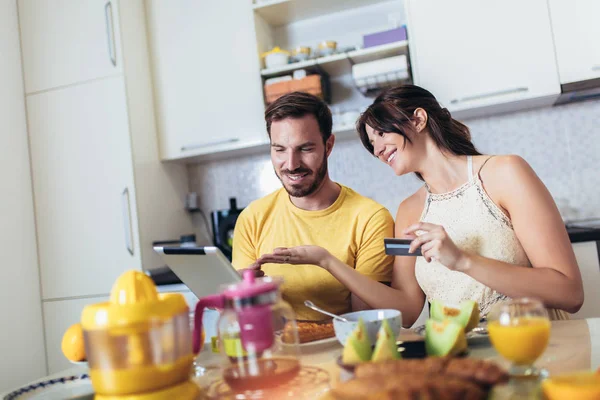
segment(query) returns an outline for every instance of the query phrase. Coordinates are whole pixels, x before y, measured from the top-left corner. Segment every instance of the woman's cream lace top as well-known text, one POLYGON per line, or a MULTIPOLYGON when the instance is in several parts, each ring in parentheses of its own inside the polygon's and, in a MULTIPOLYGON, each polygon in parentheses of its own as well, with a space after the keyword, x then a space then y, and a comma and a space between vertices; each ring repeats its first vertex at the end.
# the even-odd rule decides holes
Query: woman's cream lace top
MULTIPOLYGON (((452 192, 441 194, 433 194, 428 190, 421 221, 443 226, 451 239, 460 249, 504 262, 527 267, 531 267, 529 260, 514 231, 510 220, 506 215, 489 197, 483 187, 479 174, 473 175, 472 156, 467 157, 469 181, 452 192)), ((494 304, 506 297, 463 273, 451 270, 434 260, 428 264, 423 257, 417 257, 415 268, 416 278, 429 301, 435 299, 458 305, 463 300, 471 299, 477 301, 482 315, 486 315, 494 304)), ((549 310, 552 319, 563 319, 563 315, 556 315, 555 310, 549 310)))

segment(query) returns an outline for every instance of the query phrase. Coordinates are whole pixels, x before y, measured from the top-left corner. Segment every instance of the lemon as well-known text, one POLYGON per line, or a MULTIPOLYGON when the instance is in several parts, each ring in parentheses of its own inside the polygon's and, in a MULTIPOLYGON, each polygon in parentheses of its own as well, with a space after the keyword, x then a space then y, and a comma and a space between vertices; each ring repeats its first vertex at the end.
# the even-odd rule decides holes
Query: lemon
POLYGON ((70 326, 65 332, 62 339, 61 347, 62 351, 66 358, 70 360, 75 362, 82 361, 86 360, 86 356, 85 352, 83 331, 80 322, 70 326))
POLYGON ((584 371, 558 375, 546 380, 542 384, 542 389, 545 395, 548 400, 563 400, 567 399, 590 400, 595 400, 600 399, 600 374, 589 371, 584 371))

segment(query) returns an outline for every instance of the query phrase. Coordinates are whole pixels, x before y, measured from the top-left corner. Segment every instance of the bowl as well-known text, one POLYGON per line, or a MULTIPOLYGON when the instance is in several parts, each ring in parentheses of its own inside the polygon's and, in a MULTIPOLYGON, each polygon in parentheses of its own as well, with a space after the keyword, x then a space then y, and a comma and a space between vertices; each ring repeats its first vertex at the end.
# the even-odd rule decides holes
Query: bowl
POLYGON ((285 65, 289 63, 289 52, 283 50, 278 47, 274 47, 271 51, 261 54, 264 58, 265 62, 265 68, 272 68, 281 66, 285 65))
POLYGON ((340 315, 348 320, 348 323, 334 318, 333 321, 334 329, 336 337, 340 344, 345 345, 347 338, 357 326, 360 317, 364 322, 371 345, 375 345, 378 332, 384 320, 387 320, 396 338, 399 335, 402 324, 402 316, 400 310, 388 309, 376 309, 374 310, 367 310, 348 313, 340 315))

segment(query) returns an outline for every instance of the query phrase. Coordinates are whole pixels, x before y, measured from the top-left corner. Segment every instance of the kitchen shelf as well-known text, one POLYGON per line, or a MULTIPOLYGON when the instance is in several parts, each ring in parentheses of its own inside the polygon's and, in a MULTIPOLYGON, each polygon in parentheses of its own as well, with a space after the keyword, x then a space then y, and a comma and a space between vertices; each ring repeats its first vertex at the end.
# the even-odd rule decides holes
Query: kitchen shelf
POLYGON ((343 11, 364 6, 370 6, 379 3, 385 2, 391 0, 272 0, 256 1, 253 7, 254 11, 258 14, 268 23, 274 27, 285 25, 300 21, 318 17, 324 15, 343 11))
MULTIPOLYGON (((277 67, 265 69, 261 70, 261 75, 266 78, 279 75, 299 69, 320 66, 329 73, 333 74, 340 71, 337 64, 349 60, 354 63, 366 62, 378 59, 408 53, 408 41, 401 41, 363 49, 355 50, 349 52, 339 53, 314 59, 292 63, 277 67)), ((348 68, 344 68, 344 72, 349 72, 349 63, 348 68)))
MULTIPOLYGON (((180 164, 189 164, 202 163, 217 160, 230 159, 237 157, 261 154, 268 155, 270 143, 265 132, 265 140, 257 141, 253 143, 241 143, 237 146, 233 146, 220 150, 215 148, 211 153, 197 154, 189 154, 188 156, 168 161, 168 162, 180 164)), ((359 139, 353 124, 345 124, 332 127, 332 133, 336 135, 336 142, 355 139, 359 139)))

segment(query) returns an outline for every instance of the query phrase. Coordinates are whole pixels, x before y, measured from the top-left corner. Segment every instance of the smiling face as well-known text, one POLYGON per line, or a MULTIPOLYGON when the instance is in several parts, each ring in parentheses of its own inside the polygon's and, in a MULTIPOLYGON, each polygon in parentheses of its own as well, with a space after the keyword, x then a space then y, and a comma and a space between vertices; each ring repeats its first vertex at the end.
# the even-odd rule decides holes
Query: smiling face
POLYGON ((299 118, 287 118, 272 122, 270 134, 271 140, 271 158, 275 172, 290 196, 295 197, 304 197, 313 194, 322 186, 327 175, 327 159, 333 146, 334 136, 331 136, 324 145, 317 119, 312 115, 306 115, 299 118))
POLYGON ((367 125, 366 128, 367 134, 370 142, 373 147, 373 153, 378 159, 391 167, 394 171, 396 175, 403 175, 407 173, 412 172, 408 166, 410 155, 410 148, 411 144, 402 136, 400 134, 375 131, 371 126, 367 125))
POLYGON ((391 167, 398 176, 417 171, 416 170, 420 159, 423 157, 426 137, 424 129, 427 116, 423 109, 417 109, 410 123, 409 128, 405 132, 406 138, 400 134, 393 132, 381 132, 366 124, 365 128, 369 142, 373 148, 373 153, 377 158, 391 167))

